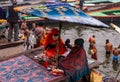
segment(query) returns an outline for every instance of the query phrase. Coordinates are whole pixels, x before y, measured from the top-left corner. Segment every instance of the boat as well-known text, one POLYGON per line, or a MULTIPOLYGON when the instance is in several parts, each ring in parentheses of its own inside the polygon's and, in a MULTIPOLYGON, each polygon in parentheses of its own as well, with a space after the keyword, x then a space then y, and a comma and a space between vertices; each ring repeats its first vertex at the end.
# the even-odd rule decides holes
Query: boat
POLYGON ((22 16, 23 20, 26 20, 28 22, 36 21, 45 20, 44 18, 36 17, 37 16, 33 16, 25 15, 27 16, 22 16))
POLYGON ((120 2, 118 3, 116 3, 105 6, 107 7, 99 8, 99 9, 86 12, 87 14, 98 19, 103 22, 120 22, 119 18, 120 20, 120 2))
POLYGON ((96 3, 94 4, 103 3, 113 3, 120 2, 120 0, 86 0, 85 3, 96 3))

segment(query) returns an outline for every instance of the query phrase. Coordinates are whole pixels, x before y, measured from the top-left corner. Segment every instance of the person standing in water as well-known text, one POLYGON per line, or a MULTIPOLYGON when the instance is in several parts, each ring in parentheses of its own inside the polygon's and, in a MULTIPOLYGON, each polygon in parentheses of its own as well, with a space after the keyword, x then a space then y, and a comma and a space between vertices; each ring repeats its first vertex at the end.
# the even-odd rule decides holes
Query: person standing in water
POLYGON ((109 42, 109 39, 106 39, 105 47, 106 53, 106 58, 109 58, 112 52, 113 47, 112 43, 109 42))
POLYGON ((119 58, 119 52, 120 52, 117 48, 116 46, 113 50, 113 62, 118 62, 119 58))
POLYGON ((89 39, 89 49, 91 49, 94 44, 95 46, 96 40, 95 39, 95 35, 92 35, 89 39))

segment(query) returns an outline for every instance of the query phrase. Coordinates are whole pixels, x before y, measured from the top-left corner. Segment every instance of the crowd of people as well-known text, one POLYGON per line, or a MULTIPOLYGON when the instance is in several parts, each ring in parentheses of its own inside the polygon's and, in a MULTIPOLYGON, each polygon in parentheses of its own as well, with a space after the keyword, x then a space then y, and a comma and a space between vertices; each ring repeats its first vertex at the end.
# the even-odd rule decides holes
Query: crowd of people
POLYGON ((56 58, 56 57, 58 53, 58 58, 64 56, 64 53, 68 51, 68 48, 70 48, 71 49, 69 54, 65 57, 63 58, 65 59, 60 59, 58 67, 63 70, 64 70, 65 74, 68 76, 69 82, 75 82, 81 79, 81 78, 85 78, 86 75, 90 73, 90 72, 87 59, 86 52, 84 49, 84 40, 81 38, 75 40, 74 45, 74 46, 70 44, 69 39, 64 43, 61 37, 59 37, 59 29, 57 28, 45 28, 43 27, 43 23, 41 22, 37 23, 33 22, 27 22, 24 20, 23 20, 20 26, 19 33, 19 37, 18 35, 19 39, 25 40, 24 41, 24 49, 25 51, 29 49, 36 48, 43 46, 44 46, 44 53, 47 58, 51 61, 56 58), (73 73, 73 75, 70 75, 70 73, 73 73), (75 57, 70 57, 73 56, 75 57), (78 76, 77 78, 75 77, 78 76), (68 68, 69 66, 69 70, 68 68), (69 44, 69 47, 68 46, 69 44), (67 64, 68 63, 70 64, 67 64), (78 72, 80 73, 77 73, 78 72))
MULTIPOLYGON (((82 38, 78 38, 74 41, 74 45, 71 45, 70 40, 71 39, 66 39, 66 40, 64 43, 63 41, 59 34, 59 29, 57 28, 51 28, 53 29, 48 28, 44 28, 42 22, 40 22, 36 24, 36 22, 26 22, 26 20, 22 20, 21 23, 22 21, 21 26, 19 23, 21 19, 20 17, 20 13, 18 13, 13 10, 17 3, 15 2, 13 2, 13 5, 9 8, 8 9, 7 16, 6 16, 9 23, 8 41, 11 42, 13 35, 13 30, 14 32, 14 41, 18 41, 19 39, 23 39, 24 41, 24 50, 32 49, 33 48, 37 48, 41 46, 44 46, 44 52, 45 56, 47 56, 50 60, 54 59, 58 54, 58 57, 63 56, 64 56, 63 54, 68 51, 68 47, 70 50, 70 51, 65 58, 61 59, 60 60, 58 65, 60 66, 58 67, 64 70, 66 75, 68 76, 69 82, 75 82, 82 78, 83 78, 88 74, 90 73, 89 66, 88 67, 88 62, 85 49, 84 48, 84 41, 82 38)), ((110 57, 110 54, 113 53, 113 60, 114 62, 118 62, 120 52, 117 47, 113 48, 112 44, 109 41, 109 39, 107 39, 105 44, 106 56, 106 57, 110 57)), ((89 38, 89 49, 91 56, 92 59, 98 60, 96 44, 95 35, 94 35, 89 38)), ((83 0, 81 0, 81 3, 83 3, 83 0)), ((80 4, 81 6, 82 9, 82 4, 80 4)))
MULTIPOLYGON (((64 56, 64 53, 68 51, 68 47, 70 49, 70 53, 65 57, 61 59, 60 58, 59 64, 59 68, 64 70, 66 75, 68 76, 69 82, 75 82, 81 78, 85 78, 86 75, 90 73, 87 59, 86 52, 84 48, 84 40, 81 38, 76 39, 74 43, 74 45, 71 45, 70 41, 68 38, 64 43, 61 37, 59 37, 59 30, 58 28, 44 28, 42 23, 41 22, 36 25, 35 25, 34 21, 33 23, 27 23, 29 24, 28 26, 26 22, 25 24, 25 21, 20 25, 24 27, 24 30, 21 26, 22 30, 21 28, 22 33, 24 33, 25 39, 24 37, 25 43, 25 49, 28 50, 26 49, 36 48, 42 46, 44 46, 44 53, 47 58, 51 61, 53 62, 53 58, 54 60, 57 56, 58 53, 58 58, 64 56), (70 73, 73 73, 71 76, 70 73), (47 30, 49 29, 49 31, 47 30), (77 79, 76 77, 77 75, 77 79), (75 71, 72 71, 73 70, 75 71)), ((21 37, 22 39, 22 36, 21 37)))
MULTIPOLYGON (((105 51, 106 56, 105 54, 106 58, 109 58, 111 55, 112 53, 112 58, 113 62, 118 62, 119 58, 120 50, 119 51, 119 46, 117 47, 113 47, 113 44, 108 40, 110 39, 106 39, 106 41, 104 45, 106 53, 105 51)), ((95 43, 96 45, 95 35, 92 35, 89 39, 89 54, 91 54, 91 58, 97 60, 98 60, 97 53, 97 49, 95 43)))

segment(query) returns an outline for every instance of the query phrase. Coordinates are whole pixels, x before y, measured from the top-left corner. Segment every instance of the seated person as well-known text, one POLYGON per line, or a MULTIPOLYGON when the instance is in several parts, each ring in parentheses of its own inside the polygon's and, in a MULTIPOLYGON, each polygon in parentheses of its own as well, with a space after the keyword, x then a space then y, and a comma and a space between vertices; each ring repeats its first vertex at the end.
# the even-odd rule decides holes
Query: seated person
POLYGON ((70 52, 65 59, 59 61, 59 68, 63 70, 64 70, 65 74, 67 75, 68 79, 69 82, 76 82, 87 75, 88 73, 89 75, 89 70, 90 72, 88 65, 87 57, 86 56, 86 52, 83 46, 84 42, 84 40, 80 38, 78 39, 76 39, 74 43, 74 47, 72 48, 70 52))
POLYGON ((73 47, 70 43, 70 39, 67 39, 65 42, 65 46, 70 49, 74 48, 73 47))
POLYGON ((58 55, 60 55, 64 54, 67 50, 61 38, 60 37, 60 42, 58 43, 59 38, 58 34, 59 36, 59 30, 57 28, 53 28, 50 33, 49 32, 46 38, 44 46, 45 50, 46 57, 47 55, 49 58, 56 57, 57 51, 59 48, 59 52, 58 55), (59 45, 58 46, 58 44, 59 44, 59 45))

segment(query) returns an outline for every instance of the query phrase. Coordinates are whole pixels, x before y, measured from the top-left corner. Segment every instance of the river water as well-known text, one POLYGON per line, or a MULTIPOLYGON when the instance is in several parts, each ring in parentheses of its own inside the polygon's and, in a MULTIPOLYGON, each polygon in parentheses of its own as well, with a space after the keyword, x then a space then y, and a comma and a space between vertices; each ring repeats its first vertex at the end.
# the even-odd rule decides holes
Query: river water
MULTIPOLYGON (((117 75, 118 69, 120 69, 119 63, 120 65, 120 59, 118 64, 113 63, 115 64, 112 63, 112 53, 109 59, 105 57, 105 49, 104 47, 106 39, 109 39, 110 41, 113 45, 113 47, 118 47, 118 46, 120 43, 120 34, 111 28, 98 28, 86 26, 78 25, 74 25, 68 24, 70 25, 63 25, 62 29, 61 36, 62 37, 64 41, 68 38, 70 39, 72 44, 73 44, 73 43, 76 38, 80 38, 79 37, 84 39, 85 41, 84 48, 85 46, 86 53, 88 50, 89 44, 88 40, 90 36, 95 35, 96 43, 97 53, 98 57, 98 61, 103 62, 104 62, 99 68, 99 69, 108 74, 114 77, 117 75)), ((90 55, 87 53, 87 57, 90 58, 90 55)), ((118 78, 120 78, 120 73, 119 76, 118 78)))

